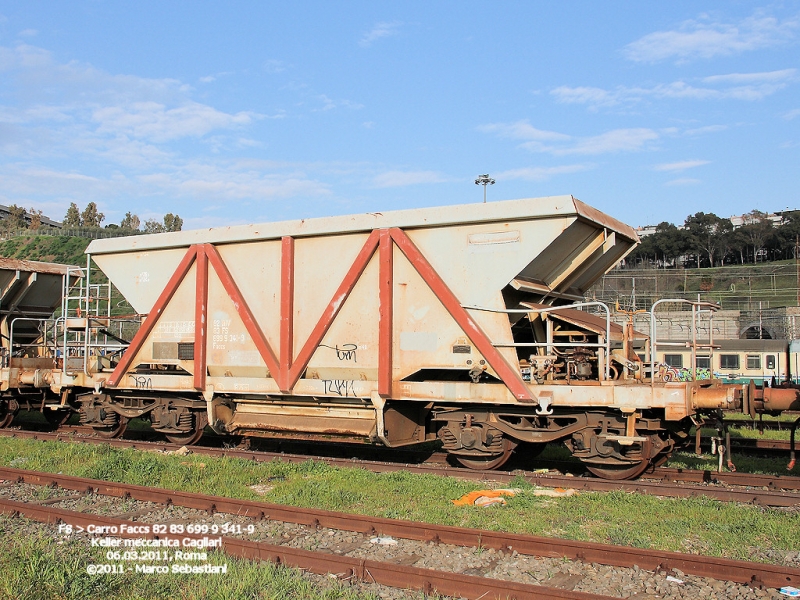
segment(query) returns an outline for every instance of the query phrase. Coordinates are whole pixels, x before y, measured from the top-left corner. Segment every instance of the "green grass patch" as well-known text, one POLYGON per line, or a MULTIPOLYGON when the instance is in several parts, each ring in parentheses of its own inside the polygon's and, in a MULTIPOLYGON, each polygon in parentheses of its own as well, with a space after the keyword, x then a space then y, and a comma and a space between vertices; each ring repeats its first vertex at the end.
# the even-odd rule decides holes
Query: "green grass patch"
POLYGON ((0 256, 14 258, 75 265, 85 267, 86 263, 85 250, 91 240, 86 238, 69 236, 40 236, 32 235, 28 237, 18 237, 0 242, 0 256))
MULTIPOLYGON (((3 541, 3 550, 0 554, 0 599, 51 600, 75 600, 112 598, 116 600, 146 600, 180 598, 186 600, 266 600, 287 598, 297 600, 376 600, 376 595, 360 593, 334 581, 323 586, 315 584, 296 570, 265 563, 254 563, 213 552, 209 554, 207 564, 228 566, 228 573, 215 575, 147 574, 132 572, 120 574, 88 575, 85 568, 89 564, 106 564, 105 549, 90 547, 86 539, 58 537, 51 529, 27 521, 0 516, 0 537, 3 541)), ((125 566, 133 567, 134 562, 126 562, 125 566)))
MULTIPOLYGON (((752 560, 762 555, 753 549, 769 550, 768 554, 800 550, 800 514, 790 511, 714 501, 704 498, 680 499, 659 498, 625 493, 582 493, 571 497, 557 498, 534 496, 531 486, 519 477, 512 485, 522 488, 522 493, 508 501, 507 506, 486 509, 454 506, 451 501, 470 491, 481 488, 481 483, 454 478, 398 472, 377 474, 358 468, 335 468, 319 462, 287 463, 275 460, 269 463, 195 455, 181 456, 117 449, 108 446, 0 438, 0 464, 30 469, 253 500, 450 525, 557 537, 675 551, 699 551, 705 554, 752 560), (249 486, 266 485, 271 490, 261 497, 249 486)), ((698 468, 714 468, 716 463, 708 460, 698 468)))

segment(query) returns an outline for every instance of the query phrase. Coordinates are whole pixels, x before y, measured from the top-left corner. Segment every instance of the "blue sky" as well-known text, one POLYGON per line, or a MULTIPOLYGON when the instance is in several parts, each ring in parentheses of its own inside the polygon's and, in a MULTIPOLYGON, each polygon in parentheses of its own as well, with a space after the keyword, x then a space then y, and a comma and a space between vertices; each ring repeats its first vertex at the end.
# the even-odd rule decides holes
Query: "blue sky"
POLYGON ((701 2, 288 2, 0 1, 0 203, 38 208, 60 220, 70 203, 96 202, 110 224, 132 211, 144 219, 178 212, 188 228, 483 201, 474 177, 487 172, 498 182, 488 189, 489 200, 570 194, 632 225, 682 220, 699 210, 729 216, 749 211, 800 208, 800 2, 701 2))

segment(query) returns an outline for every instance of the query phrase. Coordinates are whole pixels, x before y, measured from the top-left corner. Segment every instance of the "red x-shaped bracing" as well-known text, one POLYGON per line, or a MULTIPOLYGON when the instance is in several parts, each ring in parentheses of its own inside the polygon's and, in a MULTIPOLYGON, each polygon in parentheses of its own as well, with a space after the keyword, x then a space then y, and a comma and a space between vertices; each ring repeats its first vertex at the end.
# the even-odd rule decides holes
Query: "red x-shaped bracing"
POLYGON ((196 279, 194 353, 194 388, 205 391, 207 334, 208 264, 215 271, 273 378, 284 393, 290 393, 306 368, 310 360, 377 249, 379 254, 378 392, 388 398, 392 393, 393 302, 393 246, 397 246, 445 308, 508 388, 517 400, 530 401, 532 397, 518 370, 511 367, 405 232, 398 228, 372 231, 304 344, 294 359, 293 337, 294 267, 294 237, 282 237, 279 357, 275 354, 216 247, 210 244, 198 244, 189 248, 107 382, 106 386, 115 387, 125 374, 193 264, 197 264, 196 279))

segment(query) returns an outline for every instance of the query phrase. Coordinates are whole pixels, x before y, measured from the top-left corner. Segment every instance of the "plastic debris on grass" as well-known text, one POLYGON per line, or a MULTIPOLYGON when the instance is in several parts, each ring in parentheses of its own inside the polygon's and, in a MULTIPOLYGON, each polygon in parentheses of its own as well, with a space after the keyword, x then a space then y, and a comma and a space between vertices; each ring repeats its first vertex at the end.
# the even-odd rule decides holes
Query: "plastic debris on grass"
POLYGON ((478 490, 467 493, 460 498, 451 502, 458 506, 481 506, 483 507, 495 505, 505 505, 506 502, 503 496, 512 497, 519 493, 519 489, 478 490))
MULTIPOLYGON (((505 497, 512 497, 521 492, 519 488, 510 488, 506 489, 486 490, 478 490, 467 493, 460 498, 451 502, 458 506, 479 506, 483 507, 506 504, 505 497)), ((563 497, 571 496, 577 494, 577 490, 570 488, 566 489, 562 488, 545 488, 526 491, 526 494, 531 494, 536 496, 563 497)))
POLYGON ((574 495, 578 493, 576 489, 572 488, 561 488, 559 487, 550 489, 551 488, 536 489, 532 491, 532 495, 538 496, 557 497, 566 497, 574 495))

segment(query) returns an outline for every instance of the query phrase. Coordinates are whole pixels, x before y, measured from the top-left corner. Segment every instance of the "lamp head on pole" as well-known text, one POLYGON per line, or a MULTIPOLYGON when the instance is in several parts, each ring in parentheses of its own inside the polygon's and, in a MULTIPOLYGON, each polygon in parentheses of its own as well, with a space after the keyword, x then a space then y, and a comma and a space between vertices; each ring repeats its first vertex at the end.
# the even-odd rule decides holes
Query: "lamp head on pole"
POLYGON ((482 174, 475 179, 475 184, 484 186, 484 204, 486 201, 486 186, 495 184, 495 180, 487 174, 482 174))

